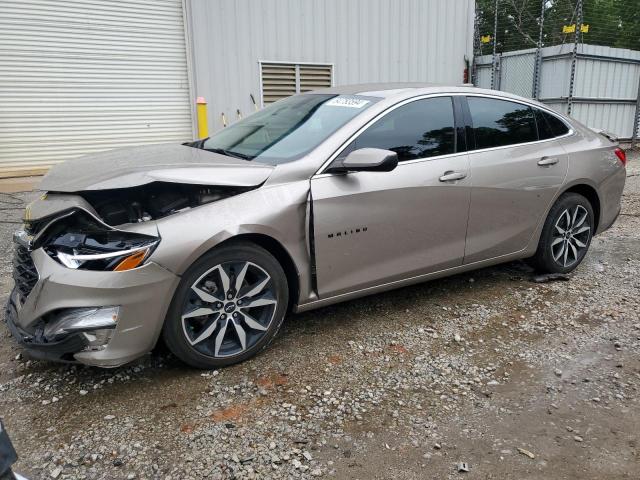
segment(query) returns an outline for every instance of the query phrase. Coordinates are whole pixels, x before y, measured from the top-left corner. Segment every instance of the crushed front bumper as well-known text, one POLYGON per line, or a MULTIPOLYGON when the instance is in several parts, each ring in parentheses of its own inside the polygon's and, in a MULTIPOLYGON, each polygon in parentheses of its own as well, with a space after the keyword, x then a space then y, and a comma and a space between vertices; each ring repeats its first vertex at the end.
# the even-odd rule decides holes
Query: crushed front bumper
POLYGON ((104 272, 68 269, 52 259, 41 248, 29 253, 37 272, 38 280, 25 298, 17 288, 13 290, 6 308, 6 322, 14 337, 33 357, 58 361, 75 362, 104 367, 115 367, 128 362, 150 351, 158 339, 171 299, 179 281, 179 277, 159 265, 152 262, 135 269, 119 272, 108 271, 104 272), (82 333, 71 333, 51 343, 39 333, 44 318, 64 309, 119 306, 117 323, 108 343, 100 349, 91 348, 82 333))
POLYGON ((47 342, 40 339, 39 341, 37 334, 31 334, 21 329, 17 324, 17 312, 16 305, 17 293, 14 289, 5 309, 5 319, 8 327, 13 336, 21 346, 28 350, 30 356, 39 359, 63 362, 74 362, 74 354, 82 351, 87 347, 88 342, 82 333, 76 333, 70 334, 59 341, 47 342))

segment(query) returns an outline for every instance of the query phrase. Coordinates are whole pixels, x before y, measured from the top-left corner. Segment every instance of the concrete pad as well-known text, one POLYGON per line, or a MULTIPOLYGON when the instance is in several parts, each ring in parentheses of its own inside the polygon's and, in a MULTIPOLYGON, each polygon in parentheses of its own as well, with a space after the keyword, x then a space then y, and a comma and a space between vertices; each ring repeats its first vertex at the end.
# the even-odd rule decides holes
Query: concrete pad
POLYGON ((27 177, 0 178, 0 193, 6 193, 27 192, 36 189, 42 178, 42 176, 31 176, 27 177))

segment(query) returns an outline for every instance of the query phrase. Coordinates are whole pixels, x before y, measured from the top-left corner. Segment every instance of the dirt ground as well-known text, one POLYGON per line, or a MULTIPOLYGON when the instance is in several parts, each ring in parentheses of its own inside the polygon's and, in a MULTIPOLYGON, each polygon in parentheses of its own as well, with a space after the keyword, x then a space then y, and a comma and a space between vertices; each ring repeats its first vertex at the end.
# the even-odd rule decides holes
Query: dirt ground
MULTIPOLYGON (((521 261, 427 283, 290 317, 272 347, 256 358, 225 370, 205 372, 188 369, 161 349, 126 367, 104 370, 27 360, 0 323, 0 413, 20 455, 17 470, 35 478, 104 479, 296 478, 377 479, 465 478, 470 479, 640 479, 640 472, 640 157, 631 154, 621 217, 609 231, 595 238, 585 261, 568 281, 534 283, 534 275, 521 261)), ((0 194, 0 247, 4 253, 0 265, 0 292, 4 301, 11 287, 11 232, 17 227, 24 201, 34 194, 0 194)))

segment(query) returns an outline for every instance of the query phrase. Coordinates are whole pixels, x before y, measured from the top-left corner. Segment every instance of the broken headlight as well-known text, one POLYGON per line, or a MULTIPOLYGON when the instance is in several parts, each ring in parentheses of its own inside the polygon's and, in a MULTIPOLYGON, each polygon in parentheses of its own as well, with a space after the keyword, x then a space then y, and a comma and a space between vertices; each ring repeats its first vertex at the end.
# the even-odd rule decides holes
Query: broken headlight
POLYGON ((63 219, 51 228, 42 242, 42 246, 49 256, 53 258, 68 268, 104 271, 121 271, 133 269, 143 264, 153 251, 159 242, 159 238, 147 235, 111 229, 101 224, 84 212, 77 212, 70 217, 63 219))

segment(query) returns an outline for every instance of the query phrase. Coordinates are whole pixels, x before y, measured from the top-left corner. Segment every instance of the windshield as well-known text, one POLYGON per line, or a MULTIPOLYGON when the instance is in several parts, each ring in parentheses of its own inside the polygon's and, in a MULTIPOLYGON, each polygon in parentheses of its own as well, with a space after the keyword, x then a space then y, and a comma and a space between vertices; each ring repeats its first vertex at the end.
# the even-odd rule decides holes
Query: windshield
POLYGON ((317 94, 304 94, 285 98, 244 119, 221 130, 208 139, 202 144, 202 148, 230 156, 253 160, 273 165, 292 161, 302 157, 321 143, 338 129, 377 101, 377 98, 352 95, 317 94))

